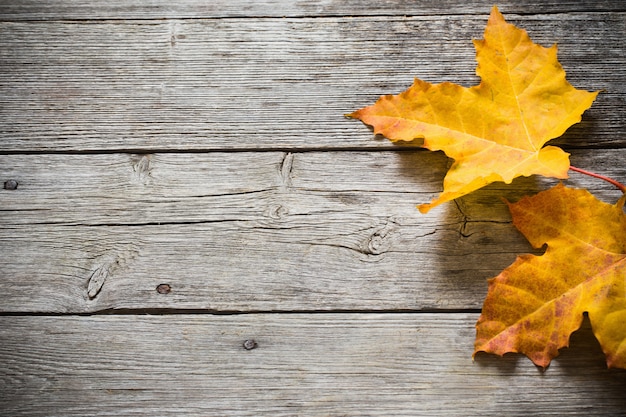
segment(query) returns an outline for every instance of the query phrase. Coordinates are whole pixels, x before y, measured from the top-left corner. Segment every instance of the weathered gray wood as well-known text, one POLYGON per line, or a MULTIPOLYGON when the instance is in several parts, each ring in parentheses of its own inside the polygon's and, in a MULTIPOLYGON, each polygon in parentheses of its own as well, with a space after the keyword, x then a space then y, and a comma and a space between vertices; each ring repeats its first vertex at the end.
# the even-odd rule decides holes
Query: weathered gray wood
MULTIPOLYGON (((18 180, 18 190, 0 190, 2 217, 0 235, 0 304, 2 311, 83 312, 110 309, 182 308, 247 311, 264 310, 447 309, 480 308, 486 287, 484 280, 497 274, 519 254, 530 251, 529 245, 513 228, 501 196, 511 199, 549 187, 553 180, 523 179, 509 186, 498 184, 422 215, 415 208, 416 203, 428 201, 438 191, 447 163, 442 154, 419 152, 371 152, 237 153, 128 155, 9 155, 0 157, 0 178, 18 180), (155 287, 166 282, 175 289, 168 295, 159 294, 155 287)), ((587 150, 574 153, 573 162, 619 179, 626 178, 621 151, 587 150)), ((576 174, 567 184, 591 189, 607 201, 614 201, 620 193, 600 181, 576 174)))
POLYGON ((486 281, 512 262, 517 254, 528 252, 530 248, 509 224, 473 223, 467 226, 438 224, 404 225, 390 219, 356 216, 348 223, 345 217, 311 215, 302 220, 226 221, 207 224, 97 227, 36 225, 4 227, 0 232, 3 257, 0 261, 0 309, 5 312, 89 312, 110 309, 205 309, 221 311, 260 311, 455 309, 480 308, 487 288, 486 281), (168 295, 158 294, 157 285, 168 283, 173 289, 168 295))
MULTIPOLYGON (((415 76, 434 82, 451 81, 467 85, 476 84, 474 53, 470 39, 482 37, 486 16, 453 15, 417 17, 386 16, 353 18, 329 18, 102 21, 19 22, 0 22, 0 150, 17 152, 77 150, 180 150, 390 147, 387 141, 374 140, 370 132, 357 121, 344 119, 343 114, 372 103, 382 94, 398 93, 407 88, 415 76)), ((584 13, 574 14, 511 16, 511 20, 528 29, 535 41, 548 45, 559 42, 560 58, 574 86, 590 90, 604 90, 581 124, 574 127, 558 142, 578 146, 619 146, 626 124, 623 117, 623 104, 626 99, 626 58, 620 45, 626 37, 626 13, 584 13)))
MULTIPOLYGON (((605 369, 604 359, 587 326, 543 376, 526 358, 479 355, 475 364, 470 359, 477 313, 487 288, 485 281, 531 248, 511 225, 500 195, 514 199, 555 182, 524 178, 507 187, 497 184, 421 216, 413 206, 438 193, 448 160, 441 154, 398 149, 342 115, 374 101, 380 94, 399 93, 417 76, 432 82, 476 83, 472 39, 481 37, 491 4, 455 0, 362 2, 351 0, 171 1, 108 2, 8 0, 0 2, 0 181, 17 180, 16 190, 0 189, 0 416, 328 415, 433 416, 478 415, 622 415, 625 409, 626 371, 605 369), (256 350, 242 348, 245 339, 256 339, 256 350), (110 309, 113 315, 76 316, 110 309), (215 315, 211 312, 244 312, 248 314, 215 315), (202 314, 180 315, 186 308, 202 314)), ((574 1, 505 0, 499 4, 507 19, 529 30, 532 38, 543 45, 559 42, 560 58, 572 83, 579 88, 604 91, 582 120, 555 143, 573 148, 572 164, 624 180, 624 103, 626 99, 626 10, 622 1, 574 1)), ((568 184, 587 188, 611 203, 617 196, 609 185, 574 174, 568 184)))
POLYGON ((317 416, 338 415, 399 416, 459 416, 568 415, 621 416, 626 408, 623 388, 626 382, 626 370, 606 370, 602 353, 588 328, 574 335, 571 346, 543 374, 524 357, 511 355, 501 358, 480 354, 474 363, 471 358, 476 314, 348 314, 280 315, 257 314, 232 316, 188 316, 0 317, 0 388, 3 394, 2 416, 110 416, 114 415, 205 416, 317 416), (255 340, 256 348, 248 351, 242 347, 244 340, 255 340))
MULTIPOLYGON (((157 0, 129 3, 124 0, 116 0, 104 2, 86 2, 78 0, 55 0, 43 2, 35 0, 4 0, 0 5, 0 20, 80 19, 134 19, 253 17, 267 17, 334 16, 338 15, 359 16, 396 15, 447 15, 451 13, 462 14, 487 14, 492 4, 457 0, 423 1, 377 1, 365 3, 357 0, 334 1, 330 0, 291 1, 287 0, 258 0, 253 2, 221 0, 213 1, 188 0, 173 2, 165 0, 157 0)), ((554 1, 530 0, 502 0, 497 3, 501 11, 508 13, 580 13, 604 11, 625 11, 624 4, 619 0, 576 0, 554 1)))
MULTIPOLYGON (((365 216, 396 219, 404 224, 449 223, 460 220, 506 222, 510 217, 501 198, 512 201, 554 185, 557 180, 538 177, 518 179, 511 184, 496 183, 424 215, 417 213, 414 205, 428 202, 442 190, 442 183, 450 162, 443 154, 419 150, 395 152, 354 152, 338 151, 316 152, 272 152, 212 153, 61 155, 0 155, 0 182, 15 181, 17 190, 0 189, 0 225, 37 224, 96 225, 131 225, 252 220, 261 221, 310 216, 343 216, 348 224, 353 218, 365 216)), ((621 149, 585 149, 570 151, 573 165, 624 181, 626 170, 621 149)), ((608 183, 572 172, 566 185, 587 188, 602 199, 613 202, 619 193, 608 183)))

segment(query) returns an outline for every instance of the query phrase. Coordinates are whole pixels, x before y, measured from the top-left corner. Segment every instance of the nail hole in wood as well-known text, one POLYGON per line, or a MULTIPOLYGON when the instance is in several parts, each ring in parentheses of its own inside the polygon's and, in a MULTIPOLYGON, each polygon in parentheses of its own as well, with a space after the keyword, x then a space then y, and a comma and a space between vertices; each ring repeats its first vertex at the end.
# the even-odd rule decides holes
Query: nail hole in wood
POLYGON ((11 179, 4 182, 4 189, 9 190, 16 190, 18 187, 18 182, 15 180, 11 179))
POLYGON ((160 284, 156 287, 156 291, 160 294, 167 294, 171 292, 171 286, 168 284, 160 284))
POLYGON ((256 348, 258 345, 256 341, 252 339, 248 339, 244 341, 243 344, 244 349, 248 350, 252 350, 256 348))

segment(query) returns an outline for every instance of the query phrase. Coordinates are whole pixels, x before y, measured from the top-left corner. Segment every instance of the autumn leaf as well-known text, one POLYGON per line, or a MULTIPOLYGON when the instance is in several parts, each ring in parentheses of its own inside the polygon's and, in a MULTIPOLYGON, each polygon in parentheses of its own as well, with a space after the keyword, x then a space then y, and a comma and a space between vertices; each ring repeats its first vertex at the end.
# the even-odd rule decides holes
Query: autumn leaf
POLYGON ((605 354, 609 367, 626 368, 626 218, 623 207, 626 195, 614 206, 598 200, 586 190, 569 188, 559 185, 551 189, 509 205, 514 224, 527 238, 535 249, 547 245, 545 253, 541 256, 529 255, 519 256, 516 261, 499 275, 489 281, 489 287, 481 315, 476 326, 475 353, 482 351, 502 355, 508 352, 519 352, 525 354, 538 366, 547 367, 560 348, 567 347, 571 333, 580 327, 584 312, 588 313, 593 331, 605 354))
POLYGON ((400 94, 383 96, 373 105, 348 115, 374 127, 375 134, 381 134, 393 141, 423 141, 422 146, 431 150, 441 150, 454 161, 444 180, 444 190, 436 200, 419 206, 420 211, 426 212, 435 206, 469 193, 495 181, 509 183, 516 177, 537 174, 549 177, 566 178, 569 165, 569 155, 557 147, 543 145, 548 141, 561 135, 572 125, 579 122, 584 111, 591 106, 597 94, 576 89, 566 81, 564 71, 557 59, 557 46, 545 48, 532 42, 526 31, 507 23, 494 6, 487 24, 483 40, 474 41, 478 65, 476 72, 481 79, 480 85, 467 88, 448 82, 435 85, 416 79, 412 87, 400 94))

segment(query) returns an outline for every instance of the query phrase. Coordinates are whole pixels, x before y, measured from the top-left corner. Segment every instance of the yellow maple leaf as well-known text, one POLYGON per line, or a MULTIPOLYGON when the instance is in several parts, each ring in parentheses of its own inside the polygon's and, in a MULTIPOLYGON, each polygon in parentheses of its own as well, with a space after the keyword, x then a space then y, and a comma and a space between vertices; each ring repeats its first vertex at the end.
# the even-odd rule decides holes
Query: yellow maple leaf
POLYGON ((429 204, 420 205, 419 210, 425 213, 433 207, 469 193, 495 181, 509 183, 516 177, 537 174, 550 177, 566 178, 569 167, 569 155, 557 147, 543 145, 548 141, 561 135, 572 125, 579 122, 584 111, 591 106, 598 92, 579 91, 566 81, 564 71, 557 59, 557 46, 545 48, 532 42, 526 31, 507 23, 494 5, 482 40, 474 41, 478 65, 476 73, 481 79, 480 85, 467 88, 448 82, 435 85, 416 79, 412 87, 400 94, 383 96, 374 104, 348 115, 372 126, 376 134, 381 134, 393 141, 423 140, 422 146, 431 150, 442 150, 455 161, 444 179, 444 189, 441 195, 429 204))
POLYGON ((482 351, 502 355, 508 352, 519 352, 525 354, 538 366, 547 367, 560 348, 568 346, 570 334, 580 327, 584 312, 588 313, 592 329, 604 352, 609 367, 626 368, 626 216, 623 210, 625 195, 615 206, 601 202, 586 190, 569 188, 559 185, 551 189, 509 205, 515 226, 523 233, 534 247, 539 248, 547 244, 546 252, 540 256, 529 255, 519 256, 516 261, 499 275, 489 281, 489 288, 476 329, 475 353, 482 351))

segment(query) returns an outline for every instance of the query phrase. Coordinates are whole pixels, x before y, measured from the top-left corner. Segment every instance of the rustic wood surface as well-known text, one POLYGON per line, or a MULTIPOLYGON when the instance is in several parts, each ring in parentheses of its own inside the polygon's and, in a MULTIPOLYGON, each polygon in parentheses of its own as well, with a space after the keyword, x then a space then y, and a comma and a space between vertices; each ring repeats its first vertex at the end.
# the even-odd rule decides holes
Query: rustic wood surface
POLYGON ((372 416, 446 416, 575 415, 610 416, 624 412, 623 374, 604 370, 602 354, 587 327, 573 335, 573 345, 544 374, 515 355, 501 358, 478 354, 474 363, 466 354, 471 351, 476 313, 436 314, 432 313, 368 314, 251 314, 224 316, 197 315, 58 317, 4 317, 0 319, 1 352, 4 415, 18 416, 153 415, 166 416, 199 415, 204 416, 246 415, 309 416, 363 415, 372 416))
MULTIPOLYGON (((0 104, 4 116, 0 123, 0 137, 5 151, 145 151, 166 150, 371 148, 392 147, 385 142, 375 141, 359 123, 347 121, 341 116, 375 100, 382 94, 402 91, 411 85, 414 76, 433 82, 450 81, 468 85, 476 84, 474 53, 471 38, 481 38, 490 5, 479 7, 488 11, 471 15, 335 17, 109 20, 10 21, 0 24, 0 36, 3 45, 0 57, 0 104)), ((530 30, 534 40, 545 45, 560 44, 560 58, 573 85, 590 90, 604 90, 585 121, 556 142, 578 147, 598 143, 608 146, 624 144, 617 132, 626 131, 623 110, 626 97, 623 86, 626 81, 622 44, 626 26, 624 13, 601 12, 520 16, 510 15, 510 20, 530 30)))
MULTIPOLYGON (((587 323, 544 373, 521 355, 471 357, 476 322, 489 279, 532 247, 513 228, 502 196, 512 201, 555 184, 553 180, 523 177, 509 186, 496 184, 422 215, 414 208, 437 194, 449 162, 443 154, 390 144, 344 114, 372 102, 381 94, 401 92, 415 76, 434 82, 476 83, 472 40, 481 37, 492 4, 478 1, 201 1, 81 2, 73 0, 8 0, 0 2, 0 184, 0 340, 0 416, 139 416, 310 415, 315 416, 626 415, 626 370, 607 370, 602 353, 587 323)), ((546 46, 558 42, 560 59, 575 87, 603 91, 580 123, 554 142, 572 154, 572 164, 625 181, 626 9, 622 1, 559 1, 517 0, 498 3, 506 18, 528 30, 534 40, 546 46)), ((607 184, 574 173, 566 184, 586 188, 609 203, 620 194, 607 184)))

